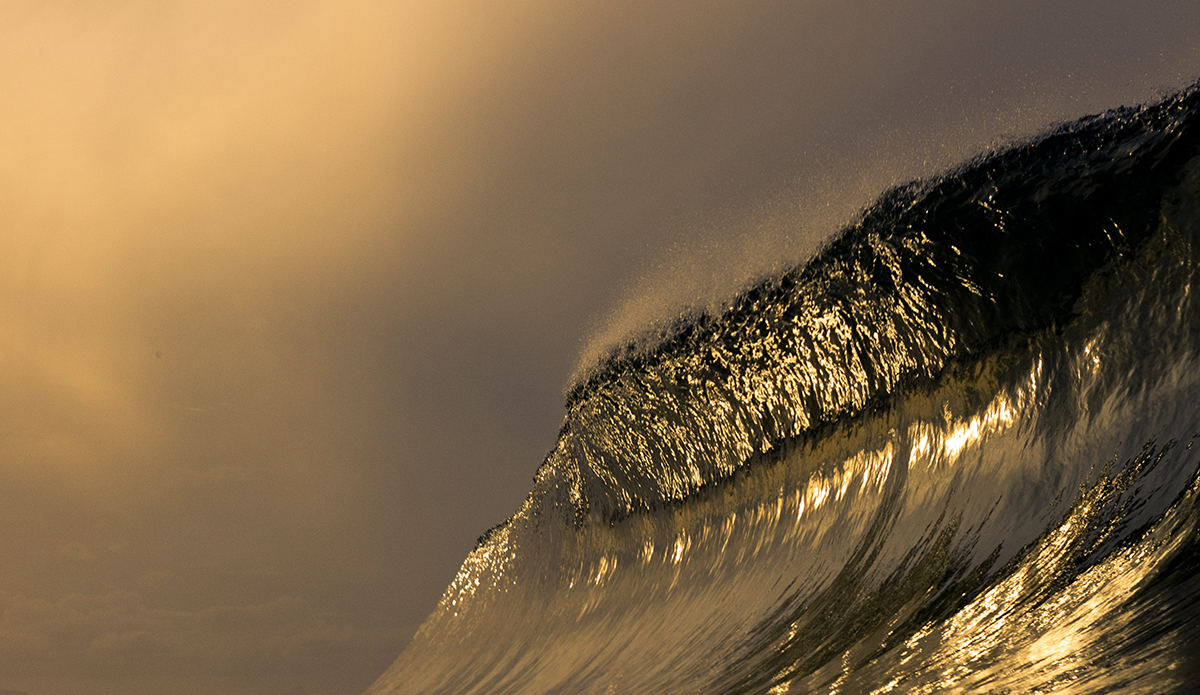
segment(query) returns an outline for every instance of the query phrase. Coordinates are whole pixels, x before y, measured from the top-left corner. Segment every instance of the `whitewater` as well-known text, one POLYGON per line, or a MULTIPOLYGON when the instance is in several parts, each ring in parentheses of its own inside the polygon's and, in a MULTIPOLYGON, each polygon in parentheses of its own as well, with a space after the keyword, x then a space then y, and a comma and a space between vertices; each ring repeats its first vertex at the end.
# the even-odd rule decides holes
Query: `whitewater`
POLYGON ((1200 690, 1200 306, 1193 297, 1200 250, 1200 85, 1146 106, 1120 108, 1060 126, 1027 141, 984 154, 949 172, 888 190, 803 266, 769 277, 741 294, 724 312, 686 314, 655 338, 616 348, 571 388, 563 427, 526 500, 508 521, 485 533, 407 649, 367 692, 468 694, 619 693, 1178 693, 1200 690))

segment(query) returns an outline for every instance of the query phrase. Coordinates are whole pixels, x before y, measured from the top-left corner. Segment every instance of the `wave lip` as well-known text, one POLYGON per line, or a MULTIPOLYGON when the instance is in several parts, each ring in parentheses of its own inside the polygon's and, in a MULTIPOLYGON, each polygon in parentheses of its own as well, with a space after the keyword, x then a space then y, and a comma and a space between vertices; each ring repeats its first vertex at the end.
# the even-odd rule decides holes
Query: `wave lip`
POLYGON ((672 336, 652 350, 616 352, 569 394, 567 421, 551 464, 568 468, 580 504, 606 515, 622 514, 676 500, 729 475, 754 458, 824 424, 859 413, 904 385, 934 379, 951 361, 980 353, 991 345, 1068 321, 1087 279, 1113 259, 1142 245, 1158 224, 1163 191, 1178 185, 1183 165, 1196 153, 1195 114, 1198 99, 1194 90, 1149 107, 1121 109, 1065 125, 1028 144, 975 160, 939 178, 892 189, 810 263, 746 292, 724 316, 700 316, 677 326, 672 336))

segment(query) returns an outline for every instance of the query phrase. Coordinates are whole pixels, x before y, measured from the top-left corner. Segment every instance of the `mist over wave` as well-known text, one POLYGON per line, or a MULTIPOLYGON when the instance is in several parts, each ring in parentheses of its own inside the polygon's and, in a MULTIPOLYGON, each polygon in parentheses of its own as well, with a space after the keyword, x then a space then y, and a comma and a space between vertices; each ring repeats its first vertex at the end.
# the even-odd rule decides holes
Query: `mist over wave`
POLYGON ((1117 109, 1056 128, 1021 145, 982 156, 945 174, 888 190, 804 266, 783 270, 749 288, 722 311, 693 314, 610 353, 573 386, 558 443, 539 469, 530 496, 510 520, 485 534, 407 650, 367 693, 582 693, 1187 692, 1199 682, 1200 562, 1197 439, 1200 433, 1200 309, 1193 298, 1200 240, 1200 86, 1151 105, 1117 109))

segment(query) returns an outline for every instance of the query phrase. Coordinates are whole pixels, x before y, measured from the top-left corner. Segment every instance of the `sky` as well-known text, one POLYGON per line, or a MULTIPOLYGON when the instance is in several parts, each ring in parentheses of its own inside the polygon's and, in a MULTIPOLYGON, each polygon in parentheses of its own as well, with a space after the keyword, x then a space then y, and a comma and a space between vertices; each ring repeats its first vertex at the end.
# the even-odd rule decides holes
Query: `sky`
POLYGON ((687 307, 716 307, 752 278, 800 262, 885 187, 927 175, 1059 121, 1149 99, 1200 79, 1200 6, 1191 0, 1153 2, 714 0, 500 0, 485 3, 460 0, 6 0, 0 4, 0 529, 0 688, 38 695, 355 695, 386 670, 433 607, 480 534, 516 511, 563 420, 564 390, 610 346, 687 307))

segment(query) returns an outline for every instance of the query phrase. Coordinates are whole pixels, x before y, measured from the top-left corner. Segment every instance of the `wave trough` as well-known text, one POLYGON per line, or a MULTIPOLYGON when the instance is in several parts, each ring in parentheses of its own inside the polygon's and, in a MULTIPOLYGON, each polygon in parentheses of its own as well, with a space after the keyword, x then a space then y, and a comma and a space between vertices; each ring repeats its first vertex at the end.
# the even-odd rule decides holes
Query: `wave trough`
POLYGON ((980 157, 949 173, 888 191, 809 263, 761 283, 739 297, 725 314, 683 317, 654 343, 615 351, 572 389, 558 443, 538 470, 530 495, 510 520, 485 534, 408 648, 367 694, 426 693, 734 693, 1185 692, 1200 685, 1200 503, 1200 308, 1192 295, 1200 254, 1200 96, 1199 85, 1149 106, 1119 109, 1063 125, 1029 142, 980 157))

